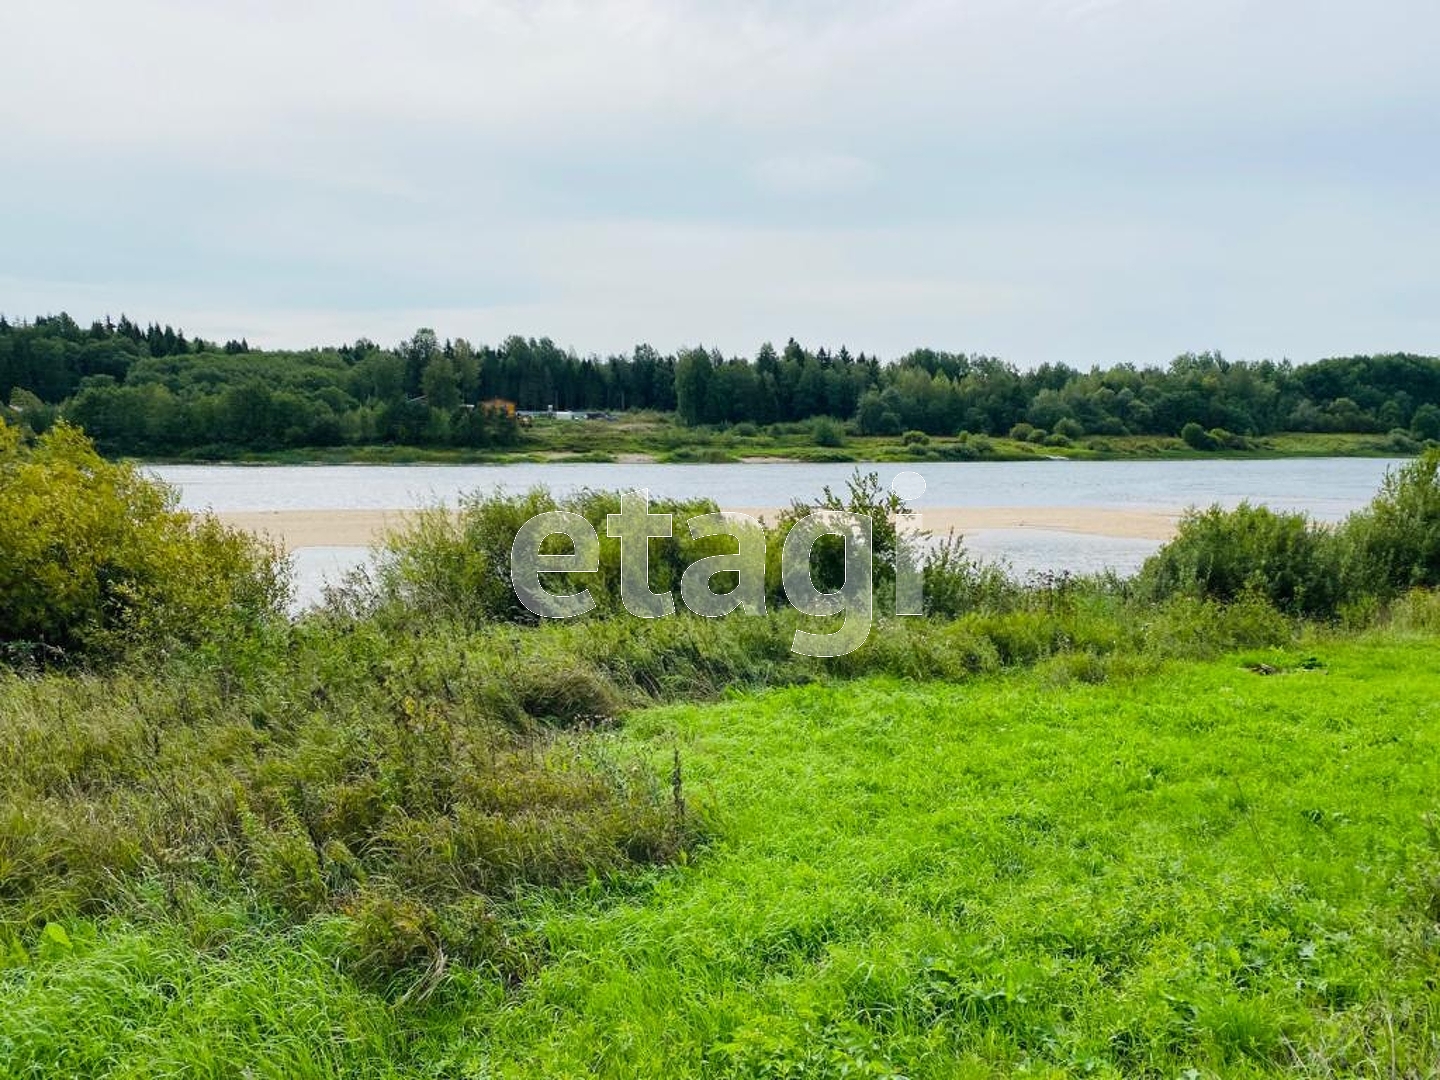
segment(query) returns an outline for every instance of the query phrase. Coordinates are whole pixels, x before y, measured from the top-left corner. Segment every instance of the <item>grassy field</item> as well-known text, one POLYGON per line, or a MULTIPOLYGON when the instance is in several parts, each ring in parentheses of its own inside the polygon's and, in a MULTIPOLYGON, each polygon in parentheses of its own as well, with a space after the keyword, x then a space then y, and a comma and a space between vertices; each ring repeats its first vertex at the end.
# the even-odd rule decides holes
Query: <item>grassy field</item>
POLYGON ((1061 655, 1036 667, 953 682, 865 679, 734 695, 717 703, 649 708, 597 739, 607 761, 645 760, 664 776, 679 750, 688 815, 705 839, 677 864, 519 896, 502 917, 543 961, 523 980, 457 964, 429 996, 380 992, 353 981, 330 961, 339 919, 323 914, 295 925, 238 900, 140 889, 125 918, 60 918, 22 946, 12 939, 0 978, 0 1076, 496 1077, 1211 1076, 1432 1076, 1440 1059, 1440 838, 1430 814, 1440 806, 1440 677, 1433 637, 1376 632, 1205 662, 1095 667, 1085 655, 1061 655))
POLYGON ((395 464, 540 461, 610 462, 642 459, 676 463, 724 463, 756 458, 822 462, 1019 461, 1065 458, 1100 460, 1334 456, 1404 456, 1414 452, 1415 444, 1400 447, 1386 434, 1288 433, 1250 439, 1246 449, 1197 451, 1178 438, 1151 436, 1094 436, 1063 447, 991 437, 932 437, 907 444, 900 436, 844 436, 839 445, 818 445, 809 424, 788 424, 753 430, 741 427, 721 431, 680 427, 664 414, 623 415, 618 421, 540 421, 524 432, 518 446, 483 450, 433 449, 396 446, 348 447, 229 454, 212 449, 184 460, 207 460, 219 456, 242 461, 284 464, 321 463, 395 464))

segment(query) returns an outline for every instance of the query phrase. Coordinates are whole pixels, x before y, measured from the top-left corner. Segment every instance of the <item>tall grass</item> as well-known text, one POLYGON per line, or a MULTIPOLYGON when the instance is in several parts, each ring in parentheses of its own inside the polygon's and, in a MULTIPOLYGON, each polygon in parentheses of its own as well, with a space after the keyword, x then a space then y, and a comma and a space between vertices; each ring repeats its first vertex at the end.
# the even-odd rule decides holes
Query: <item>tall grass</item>
POLYGON ((602 743, 533 728, 526 704, 543 720, 603 722, 612 712, 604 699, 572 685, 569 699, 518 678, 499 693, 460 642, 444 657, 425 647, 395 656, 354 638, 345 654, 300 634, 287 661, 277 657, 264 676, 236 684, 224 669, 166 677, 53 675, 0 682, 0 923, 21 937, 65 915, 129 909, 141 882, 161 881, 170 896, 191 888, 237 896, 296 925, 324 912, 343 913, 353 925, 356 967, 378 972, 460 956, 474 962, 524 966, 525 957, 512 954, 483 902, 503 900, 521 886, 556 885, 671 856, 686 843, 685 828, 656 777, 605 760, 602 743))

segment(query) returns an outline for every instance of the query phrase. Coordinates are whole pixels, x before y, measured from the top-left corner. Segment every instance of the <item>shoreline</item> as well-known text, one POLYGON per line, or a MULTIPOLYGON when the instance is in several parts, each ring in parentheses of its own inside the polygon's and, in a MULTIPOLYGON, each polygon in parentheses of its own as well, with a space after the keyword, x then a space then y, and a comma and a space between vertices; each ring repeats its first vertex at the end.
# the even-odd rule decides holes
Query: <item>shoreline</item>
POLYGON ((231 467, 316 467, 501 466, 547 464, 626 465, 652 464, 671 466, 707 465, 846 464, 854 466, 1071 462, 1157 463, 1203 461, 1222 462, 1339 459, 1414 459, 1418 453, 1376 447, 1352 448, 1279 449, 1200 451, 1173 449, 1158 451, 1097 450, 1083 446, 1064 452, 998 452, 972 457, 949 454, 942 445, 934 455, 918 456, 882 447, 877 453, 865 447, 854 453, 848 449, 820 454, 795 449, 750 453, 716 452, 714 457, 673 456, 659 450, 616 453, 542 450, 521 451, 495 454, 410 451, 327 455, 278 452, 213 457, 107 454, 107 459, 143 466, 231 467))
POLYGON ((1325 458, 1413 458, 1424 446, 1413 439, 1399 445, 1392 436, 1375 433, 1280 432, 1247 438, 1244 445, 1198 450, 1177 437, 1157 435, 1086 436, 1061 447, 996 436, 930 436, 926 442, 910 446, 901 436, 847 435, 839 446, 820 446, 804 434, 735 435, 732 431, 689 429, 662 422, 637 427, 548 425, 529 431, 517 445, 485 448, 427 447, 385 444, 257 450, 234 447, 194 447, 173 453, 120 455, 139 464, 211 466, 435 465, 612 464, 817 464, 892 465, 896 464, 1073 461, 1230 461, 1325 458))
MULTIPOLYGON (((919 511, 920 527, 937 535, 1006 529, 1054 531, 1121 539, 1168 540, 1174 536, 1182 510, 1122 510, 1093 507, 1036 506, 1032 507, 930 507, 919 511)), ((369 547, 401 528, 416 510, 398 509, 278 510, 216 512, 215 517, 226 525, 272 538, 288 550, 329 547, 369 547)), ((725 507, 731 511, 773 521, 781 507, 725 507)))

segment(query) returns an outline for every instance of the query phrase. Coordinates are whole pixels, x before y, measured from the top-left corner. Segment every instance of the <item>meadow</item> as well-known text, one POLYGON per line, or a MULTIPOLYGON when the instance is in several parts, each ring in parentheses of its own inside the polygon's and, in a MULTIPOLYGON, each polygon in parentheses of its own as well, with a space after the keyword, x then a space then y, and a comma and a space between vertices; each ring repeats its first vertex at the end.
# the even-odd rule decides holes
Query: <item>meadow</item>
POLYGON ((146 455, 156 461, 228 460, 285 464, 337 464, 484 463, 564 461, 602 463, 647 460, 669 463, 738 463, 749 459, 827 462, 1027 461, 1063 458, 1082 460, 1151 460, 1244 457, 1392 456, 1414 454, 1424 443, 1387 434, 1293 432, 1246 438, 1231 445, 1199 449, 1177 437, 1153 435, 1097 435, 1049 442, 963 433, 943 436, 912 432, 894 435, 861 434, 829 421, 707 427, 684 427, 670 414, 635 411, 611 420, 538 420, 520 432, 514 445, 472 449, 385 445, 246 451, 233 448, 218 456, 213 450, 177 455, 146 455))
POLYGON ((191 898, 172 908, 154 884, 147 911, 50 923, 8 968, 0 1050, 6 1075, 503 1076, 1096 1076, 1432 1075, 1440 1055, 1435 972, 1440 956, 1440 837, 1433 816, 1440 769, 1440 683, 1433 632, 1395 629, 1140 670, 1099 675, 1062 657, 1031 669, 951 682, 879 678, 734 694, 716 703, 647 708, 601 739, 607 759, 648 761, 662 775, 679 752, 689 814, 704 824, 700 841, 672 865, 516 894, 502 913, 507 933, 523 935, 543 961, 521 982, 488 965, 458 970, 421 1001, 373 991, 333 965, 337 920, 318 918, 290 927, 240 901, 191 898))
MULTIPOLYGON (((1137 578, 1012 580, 948 542, 925 561, 926 615, 880 614, 866 646, 831 660, 794 654, 790 635, 812 621, 778 603, 764 618, 636 620, 621 613, 616 546, 603 541, 593 617, 537 624, 506 587, 504 556, 521 520, 560 505, 596 522, 615 508, 614 494, 492 496, 423 516, 388 542, 374 577, 358 575, 310 616, 285 619, 282 567, 264 545, 173 509, 173 497, 62 427, 32 442, 0 427, 0 1075, 23 1077, 447 1077, 1434 1076, 1439 1062, 1440 834, 1436 803, 1440 700, 1440 454, 1391 476, 1370 507, 1336 528, 1254 507, 1196 512, 1137 578)), ((874 479, 861 476, 821 503, 872 514, 878 580, 892 579, 901 540, 874 479)), ((683 547, 651 562, 652 587, 669 588, 693 553, 683 547)), ((835 552, 816 548, 816 584, 834 586, 835 552)), ((773 557, 793 516, 766 538, 773 557)))

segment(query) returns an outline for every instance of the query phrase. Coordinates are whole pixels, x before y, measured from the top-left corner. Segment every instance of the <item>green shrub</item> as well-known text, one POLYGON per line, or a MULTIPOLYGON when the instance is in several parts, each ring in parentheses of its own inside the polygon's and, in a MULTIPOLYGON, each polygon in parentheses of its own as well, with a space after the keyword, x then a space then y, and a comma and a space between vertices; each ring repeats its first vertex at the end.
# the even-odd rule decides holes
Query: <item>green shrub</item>
POLYGON ((1434 587, 1440 584, 1440 475, 1440 450, 1427 450, 1420 458, 1396 471, 1388 473, 1378 494, 1365 510, 1351 516, 1342 529, 1342 541, 1346 551, 1346 586, 1353 592, 1370 592, 1385 598, 1415 587, 1434 587))
POLYGON ((1016 605, 1021 597, 1021 588, 1009 578, 1001 566, 971 557, 965 549, 962 538, 952 534, 935 544, 924 565, 924 601, 926 613, 948 618, 953 618, 967 612, 979 610, 1004 610, 1016 605))
POLYGON ((1416 409, 1411 421, 1411 430, 1416 440, 1425 441, 1440 440, 1440 408, 1431 403, 1425 403, 1416 409))
POLYGON ((827 417, 819 417, 814 420, 811 429, 812 440, 816 446, 833 448, 843 446, 845 441, 843 426, 833 418, 827 417))
POLYGON ((960 624, 971 632, 989 639, 1001 664, 1008 666, 1027 665, 1065 650, 1069 640, 1061 622, 1044 612, 1032 610, 1021 610, 1001 613, 983 612, 963 618, 960 624))
MULTIPOLYGON (((45 403, 35 394, 18 386, 11 390, 9 415, 32 434, 41 434, 49 430, 57 419, 58 409, 55 405, 45 403)), ((0 415, 0 425, 6 422, 0 415)), ((0 406, 0 414, 4 413, 4 408, 0 406)))
POLYGON ((1009 431, 1009 438, 1018 441, 1029 441, 1031 436, 1035 432, 1035 427, 1027 422, 1021 422, 1014 425, 1009 431))
MULTIPOLYGON (((590 619, 623 613, 620 584, 620 541, 606 535, 606 517, 620 511, 619 493, 589 491, 559 499, 540 489, 521 495, 481 493, 463 499, 457 511, 437 507, 410 516, 405 527, 386 538, 373 580, 363 575, 333 595, 330 614, 354 619, 376 614, 388 624, 424 625, 438 621, 473 627, 498 622, 533 624, 539 620, 517 598, 510 577, 510 553, 518 528, 532 516, 557 509, 578 513, 595 528, 600 542, 599 571, 546 584, 554 592, 588 589, 596 602, 590 619)), ((921 563, 920 537, 907 540, 897 529, 896 515, 905 511, 904 501, 882 488, 878 475, 854 473, 842 495, 827 488, 814 503, 796 502, 767 531, 766 597, 777 609, 787 604, 781 580, 780 557, 786 535, 794 522, 816 510, 837 510, 868 516, 872 524, 872 553, 877 605, 886 604, 900 552, 907 544, 917 566, 921 563)), ((712 502, 656 501, 649 511, 673 514, 674 537, 651 545, 650 589, 677 593, 685 569, 702 557, 735 552, 737 542, 727 534, 692 540, 685 523, 693 516, 715 512, 712 502)), ((843 544, 838 536, 823 536, 812 549, 812 571, 818 588, 835 589, 843 579, 843 544)), ((547 540, 547 552, 569 551, 568 541, 558 535, 547 540)), ((722 576, 711 585, 720 592, 728 586, 722 576)))
POLYGON ((1440 587, 1440 452, 1427 451, 1421 458, 1387 476, 1380 492, 1365 510, 1352 515, 1338 530, 1318 525, 1298 514, 1280 513, 1247 504, 1228 512, 1216 507, 1186 516, 1176 537, 1145 564, 1138 580, 1142 593, 1153 599, 1183 595, 1231 602, 1245 592, 1260 596, 1288 614, 1330 618, 1341 614, 1348 625, 1364 625, 1374 620, 1383 602, 1409 589, 1440 587))
MULTIPOLYGON (((882 609, 888 592, 884 586, 894 582, 898 562, 902 557, 913 559, 913 565, 920 566, 923 538, 901 531, 897 526, 897 517, 906 511, 906 503, 897 494, 882 487, 878 473, 861 474, 857 469, 848 481, 843 496, 826 485, 820 498, 811 503, 797 501, 780 515, 775 527, 769 531, 767 551, 767 581, 770 597, 778 604, 785 603, 780 581, 780 558, 785 538, 795 522, 817 510, 844 512, 868 517, 871 522, 871 560, 877 610, 882 609)), ((812 579, 821 590, 836 590, 844 580, 844 545, 840 536, 826 535, 818 539, 811 552, 812 579)))
POLYGON ((1053 434, 1063 436, 1072 441, 1083 437, 1085 433, 1084 425, 1072 417, 1064 417, 1054 424, 1053 434))
POLYGON ((911 429, 905 432, 902 437, 902 444, 908 446, 919 445, 921 446, 928 445, 930 441, 930 436, 923 431, 911 429))
POLYGON ((1210 430, 1208 434, 1215 448, 1219 449, 1240 450, 1248 449, 1251 445, 1248 439, 1241 435, 1230 432, 1223 428, 1217 427, 1210 430))
POLYGON ((1180 434, 1181 439, 1192 449, 1203 451, 1211 451, 1217 449, 1220 445, 1212 434, 1204 429, 1200 424, 1192 421, 1185 424, 1182 428, 1180 434))
POLYGON ((1394 428, 1388 434, 1385 445, 1387 449, 1400 454, 1415 454, 1421 450, 1421 443, 1407 430, 1400 428, 1394 428))
POLYGON ((1230 512, 1217 506, 1205 511, 1192 511, 1183 518, 1177 536, 1145 563, 1138 580, 1142 593, 1157 600, 1181 595, 1230 603, 1246 593, 1261 596, 1280 610, 1293 614, 1333 616, 1342 595, 1340 580, 1340 546, 1333 532, 1311 522, 1304 514, 1274 512, 1267 508, 1244 503, 1230 512))
POLYGON ((1084 651, 1077 651, 1059 654, 1040 665, 1041 676, 1051 685, 1057 688, 1065 687, 1077 682, 1087 684, 1099 684, 1107 681, 1110 673, 1107 656, 1084 651))
POLYGON ((288 593, 287 569, 278 552, 246 533, 224 528, 214 519, 181 512, 174 492, 128 465, 105 462, 77 429, 59 424, 26 447, 15 430, 0 423, 0 636, 12 660, 28 655, 40 660, 109 661, 137 649, 155 653, 207 642, 228 646, 282 616, 288 593))
MULTIPOLYGON (((389 615, 413 621, 437 619, 471 625, 497 621, 527 624, 538 621, 516 595, 511 578, 511 552, 519 527, 536 515, 557 510, 578 513, 595 528, 600 544, 599 571, 548 583, 552 591, 590 590, 600 614, 620 612, 620 540, 608 536, 606 516, 620 512, 620 493, 585 491, 558 500, 541 488, 523 494, 479 493, 463 498, 457 510, 437 506, 410 516, 405 526, 386 537, 372 587, 357 582, 359 610, 374 607, 389 615)), ((650 586, 657 591, 677 588, 685 568, 697 558, 726 551, 724 536, 693 541, 685 524, 691 517, 716 511, 713 502, 661 501, 650 504, 650 512, 673 514, 674 538, 652 547, 650 586)), ((568 552, 569 541, 558 535, 545 540, 545 553, 568 552)))

